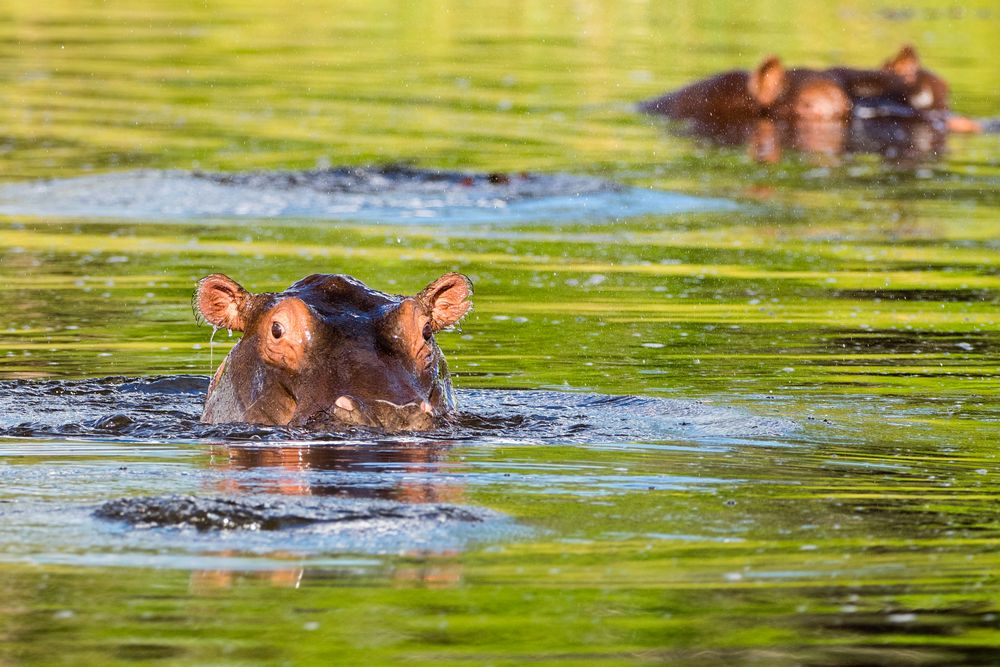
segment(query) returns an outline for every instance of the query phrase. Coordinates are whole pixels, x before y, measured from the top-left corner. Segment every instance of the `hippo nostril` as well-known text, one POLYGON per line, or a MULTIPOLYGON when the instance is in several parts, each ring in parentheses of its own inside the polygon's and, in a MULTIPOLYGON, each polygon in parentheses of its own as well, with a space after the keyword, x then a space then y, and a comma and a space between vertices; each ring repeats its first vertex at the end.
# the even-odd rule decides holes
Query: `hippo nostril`
POLYGON ((356 406, 353 400, 347 396, 340 396, 335 400, 335 405, 347 411, 352 411, 356 409, 356 406))

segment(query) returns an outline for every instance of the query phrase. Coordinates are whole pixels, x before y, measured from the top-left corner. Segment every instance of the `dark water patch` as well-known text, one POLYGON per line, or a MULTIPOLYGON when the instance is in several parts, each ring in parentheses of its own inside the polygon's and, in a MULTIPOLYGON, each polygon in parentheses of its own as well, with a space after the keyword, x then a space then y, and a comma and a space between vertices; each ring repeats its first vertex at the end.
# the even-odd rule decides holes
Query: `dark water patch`
POLYGON ((838 290, 830 291, 830 297, 851 300, 933 302, 975 303, 988 302, 997 303, 1000 298, 1000 294, 993 290, 978 289, 876 289, 838 290))
POLYGON ((0 185, 0 214, 156 220, 226 219, 239 218, 350 220, 395 223, 505 223, 548 220, 616 219, 642 215, 732 209, 737 205, 725 200, 695 197, 659 190, 631 187, 594 177, 561 173, 483 173, 429 170, 392 166, 286 171, 215 173, 143 170, 0 185))
POLYGON ((160 394, 183 394, 200 395, 205 393, 207 386, 205 377, 196 375, 177 375, 175 376, 168 376, 144 378, 139 378, 125 382, 122 386, 122 390, 139 393, 160 394))
MULTIPOLYGON (((573 443, 578 444, 682 439, 711 440, 778 438, 797 432, 801 427, 791 419, 753 415, 746 411, 701 401, 549 391, 463 390, 457 392, 461 413, 434 431, 388 438, 421 441, 515 441, 523 443, 573 443)), ((201 440, 237 442, 317 442, 350 443, 386 440, 386 435, 363 429, 315 430, 242 424, 201 424, 200 419, 208 377, 188 375, 141 378, 114 377, 74 381, 56 380, 40 381, 22 380, 0 381, 0 436, 26 438, 65 437, 117 438, 127 440, 201 440)))
POLYGON ((412 521, 425 522, 482 522, 494 514, 480 509, 438 504, 408 504, 372 501, 362 504, 344 501, 288 499, 255 499, 244 497, 206 497, 172 495, 160 497, 123 498, 105 502, 93 512, 98 518, 123 522, 138 528, 175 527, 182 528, 191 527, 200 531, 217 530, 257 530, 272 531, 335 523, 412 521))
POLYGON ((119 659, 134 662, 178 658, 185 655, 186 651, 182 648, 177 646, 163 644, 143 643, 131 643, 118 646, 114 651, 114 655, 119 659))
MULTIPOLYGON (((974 353, 983 354, 998 350, 998 342, 993 336, 979 332, 942 332, 891 330, 873 330, 867 332, 845 331, 835 333, 830 339, 830 343, 833 347, 880 354, 901 354, 941 353, 953 354, 974 353)), ((841 365, 854 362, 850 360, 839 360, 831 359, 830 363, 841 365)))

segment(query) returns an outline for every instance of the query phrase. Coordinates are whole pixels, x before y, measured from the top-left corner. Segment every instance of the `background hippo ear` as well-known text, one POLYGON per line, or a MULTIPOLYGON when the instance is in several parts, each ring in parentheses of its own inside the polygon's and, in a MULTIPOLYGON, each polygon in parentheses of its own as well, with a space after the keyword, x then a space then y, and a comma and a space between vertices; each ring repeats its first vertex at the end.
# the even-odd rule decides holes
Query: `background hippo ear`
POLYGON ((217 327, 240 331, 244 331, 246 322, 244 316, 245 308, 249 303, 252 295, 239 284, 224 274, 212 274, 199 281, 195 298, 197 311, 206 321, 217 327))
POLYGON ((455 273, 449 273, 442 276, 430 284, 415 297, 431 312, 431 322, 434 332, 455 325, 471 308, 473 303, 469 300, 473 292, 471 280, 463 274, 455 273))
POLYGON ((760 105, 767 107, 774 103, 782 93, 785 86, 785 70, 779 58, 774 55, 765 59, 750 75, 748 83, 748 92, 760 105))
POLYGON ((915 48, 911 45, 905 45, 901 49, 894 57, 886 61, 883 67, 886 70, 894 73, 902 78, 906 83, 911 84, 916 82, 921 65, 920 60, 915 48))

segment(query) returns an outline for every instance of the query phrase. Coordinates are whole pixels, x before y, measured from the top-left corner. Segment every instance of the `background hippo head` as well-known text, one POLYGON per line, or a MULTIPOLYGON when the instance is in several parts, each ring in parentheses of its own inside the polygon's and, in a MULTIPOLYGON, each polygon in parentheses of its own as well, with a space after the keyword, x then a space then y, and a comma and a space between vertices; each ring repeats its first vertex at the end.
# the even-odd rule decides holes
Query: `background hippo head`
POLYGON ((472 284, 466 276, 448 272, 413 297, 394 296, 374 290, 346 275, 310 275, 280 293, 252 294, 226 275, 214 274, 200 280, 195 297, 198 314, 214 326, 245 332, 216 372, 208 392, 202 422, 228 422, 327 427, 338 424, 370 426, 391 430, 419 430, 431 428, 455 407, 447 367, 433 334, 457 323, 471 308, 472 284))
POLYGON ((894 56, 884 63, 883 70, 898 76, 905 88, 907 102, 917 111, 928 112, 947 112, 949 108, 949 88, 945 80, 930 71, 923 68, 914 46, 906 45, 894 56))
POLYGON ((854 104, 856 118, 864 120, 875 118, 894 118, 906 120, 914 119, 935 124, 934 131, 981 132, 981 125, 972 119, 951 113, 949 107, 949 86, 943 78, 924 68, 914 46, 906 45, 901 48, 898 53, 884 63, 881 69, 858 69, 846 67, 830 68, 825 72, 841 84, 854 104))
POLYGON ((858 118, 887 117, 912 118, 930 117, 934 114, 945 114, 948 110, 948 85, 942 78, 923 68, 914 47, 907 45, 884 63, 881 69, 859 69, 848 67, 831 67, 825 72, 840 83, 856 105, 858 118))
POLYGON ((748 77, 747 90, 760 107, 763 115, 771 118, 801 121, 825 121, 842 120, 850 116, 852 105, 850 98, 836 79, 823 72, 802 68, 785 69, 778 57, 768 57, 748 77))
POLYGON ((884 63, 883 71, 892 73, 903 82, 907 103, 929 120, 939 122, 943 128, 951 132, 976 133, 983 131, 981 124, 973 119, 951 113, 949 103, 949 87, 946 81, 934 73, 922 67, 919 57, 914 47, 906 44, 895 56, 884 63))

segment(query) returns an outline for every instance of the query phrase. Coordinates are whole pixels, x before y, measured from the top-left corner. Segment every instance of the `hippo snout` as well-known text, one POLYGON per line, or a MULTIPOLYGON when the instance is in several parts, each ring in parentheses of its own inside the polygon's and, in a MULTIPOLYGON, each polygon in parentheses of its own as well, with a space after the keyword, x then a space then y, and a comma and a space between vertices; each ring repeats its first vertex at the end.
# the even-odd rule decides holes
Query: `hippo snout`
MULTIPOLYGON (((392 432, 399 431, 413 431, 430 430, 436 426, 436 412, 429 401, 411 402, 401 405, 385 400, 362 401, 352 396, 344 395, 337 398, 327 415, 335 424, 377 428, 392 432)), ((314 420, 311 424, 316 425, 314 420)))

